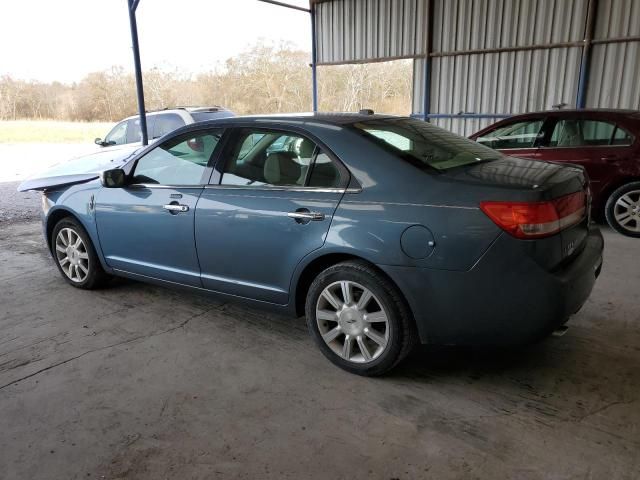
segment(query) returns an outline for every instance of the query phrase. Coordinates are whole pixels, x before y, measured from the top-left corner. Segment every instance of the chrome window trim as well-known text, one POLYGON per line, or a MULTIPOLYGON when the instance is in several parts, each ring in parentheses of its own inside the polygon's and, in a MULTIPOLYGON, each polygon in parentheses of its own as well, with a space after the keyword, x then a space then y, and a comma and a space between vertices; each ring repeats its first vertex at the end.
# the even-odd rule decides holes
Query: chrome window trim
POLYGON ((214 185, 208 184, 204 185, 171 185, 149 184, 130 184, 123 188, 143 189, 141 188, 156 189, 208 189, 259 191, 280 191, 303 192, 330 193, 345 193, 354 194, 362 192, 362 188, 329 188, 307 187, 268 186, 249 186, 227 185, 214 185))
POLYGON ((197 185, 172 185, 150 184, 129 184, 124 188, 131 188, 138 189, 142 188, 157 189, 202 189, 205 185, 201 184, 197 185))
POLYGON ((545 149, 571 149, 594 148, 625 148, 629 147, 633 145, 633 143, 628 144, 620 145, 587 145, 565 146, 541 146, 538 148, 545 149))
POLYGON ((361 189, 351 188, 331 188, 313 187, 291 186, 272 186, 268 185, 262 186, 225 185, 219 184, 213 185, 209 184, 204 186, 205 189, 210 190, 234 190, 257 191, 279 191, 302 192, 327 193, 357 193, 361 192, 361 189))

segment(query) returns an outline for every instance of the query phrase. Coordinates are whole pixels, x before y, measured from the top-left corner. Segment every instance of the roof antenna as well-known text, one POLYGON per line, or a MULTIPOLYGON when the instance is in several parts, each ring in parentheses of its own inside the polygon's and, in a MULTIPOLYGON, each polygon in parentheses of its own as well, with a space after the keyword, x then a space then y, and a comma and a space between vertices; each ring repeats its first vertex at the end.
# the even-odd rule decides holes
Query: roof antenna
POLYGON ((366 115, 374 115, 374 113, 375 113, 373 109, 360 109, 359 112, 359 114, 366 115))
POLYGON ((552 108, 560 110, 561 109, 567 106, 568 104, 564 102, 563 102, 556 104, 552 105, 552 108))

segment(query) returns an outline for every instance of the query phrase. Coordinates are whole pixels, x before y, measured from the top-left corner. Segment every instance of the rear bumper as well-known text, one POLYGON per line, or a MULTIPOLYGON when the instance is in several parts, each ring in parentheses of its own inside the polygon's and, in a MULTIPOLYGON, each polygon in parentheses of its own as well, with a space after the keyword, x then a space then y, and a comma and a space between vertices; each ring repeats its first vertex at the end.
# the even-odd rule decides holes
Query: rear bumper
POLYGON ((398 285, 405 295, 413 311, 422 343, 442 344, 489 345, 514 345, 532 342, 565 323, 571 315, 579 310, 589 297, 601 268, 604 243, 600 230, 595 228, 590 231, 582 251, 558 271, 548 272, 525 252, 523 242, 504 234, 499 237, 471 270, 464 272, 390 266, 380 266, 398 285))

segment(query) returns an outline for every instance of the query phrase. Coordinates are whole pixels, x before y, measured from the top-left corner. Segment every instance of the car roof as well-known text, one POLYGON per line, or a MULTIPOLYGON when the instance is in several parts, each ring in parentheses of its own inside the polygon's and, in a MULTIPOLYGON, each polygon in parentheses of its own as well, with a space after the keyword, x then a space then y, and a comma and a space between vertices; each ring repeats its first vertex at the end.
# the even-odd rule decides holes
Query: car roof
POLYGON ((302 113, 274 114, 252 115, 248 115, 208 120, 199 124, 207 123, 216 124, 222 123, 233 124, 260 123, 267 121, 288 124, 298 124, 302 122, 310 122, 321 123, 331 125, 346 125, 373 119, 408 118, 391 115, 377 114, 355 113, 343 112, 345 113, 327 112, 320 112, 316 113, 310 112, 302 113))
POLYGON ((632 116, 636 117, 636 116, 640 115, 640 110, 626 109, 600 108, 572 109, 566 109, 553 109, 512 115, 510 118, 521 117, 544 114, 552 114, 561 116, 566 114, 570 115, 578 113, 600 113, 609 115, 632 116))
MULTIPOLYGON (((230 112, 227 108, 220 106, 211 106, 207 107, 201 106, 202 107, 194 106, 176 106, 178 107, 167 108, 155 110, 150 110, 146 112, 147 116, 153 116, 158 115, 163 113, 186 112, 190 113, 205 112, 230 112)), ((126 121, 136 118, 140 115, 137 114, 126 117, 119 122, 126 121)))

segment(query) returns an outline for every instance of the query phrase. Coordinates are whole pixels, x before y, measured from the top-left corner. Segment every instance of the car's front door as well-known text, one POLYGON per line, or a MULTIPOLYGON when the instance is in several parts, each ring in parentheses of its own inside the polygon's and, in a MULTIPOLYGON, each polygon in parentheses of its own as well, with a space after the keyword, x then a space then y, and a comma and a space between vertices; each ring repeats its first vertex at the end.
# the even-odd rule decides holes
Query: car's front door
POLYGON ((114 269, 192 286, 201 286, 200 273, 194 238, 194 216, 198 199, 211 172, 208 165, 222 134, 222 130, 215 129, 186 134, 166 141, 151 150, 139 159, 133 169, 127 186, 122 188, 102 188, 96 197, 96 219, 100 243, 107 264, 114 269))
POLYGON ((302 258, 323 245, 332 217, 349 181, 349 174, 343 165, 326 150, 303 134, 284 130, 243 128, 235 131, 221 155, 212 178, 212 184, 205 187, 196 210, 195 233, 202 274, 202 283, 205 288, 233 295, 280 304, 287 304, 291 277, 302 258))
POLYGON ((586 169, 589 176, 593 193, 597 196, 608 185, 617 180, 620 162, 625 161, 631 155, 633 138, 628 132, 611 121, 577 113, 573 115, 566 115, 556 118, 551 118, 551 133, 544 141, 540 149, 540 159, 544 160, 571 163, 581 165, 586 169))
POLYGON ((534 117, 536 118, 519 119, 502 123, 494 129, 476 138, 477 142, 502 152, 510 156, 534 159, 538 159, 538 144, 545 134, 543 129, 545 122, 545 117, 534 117))

